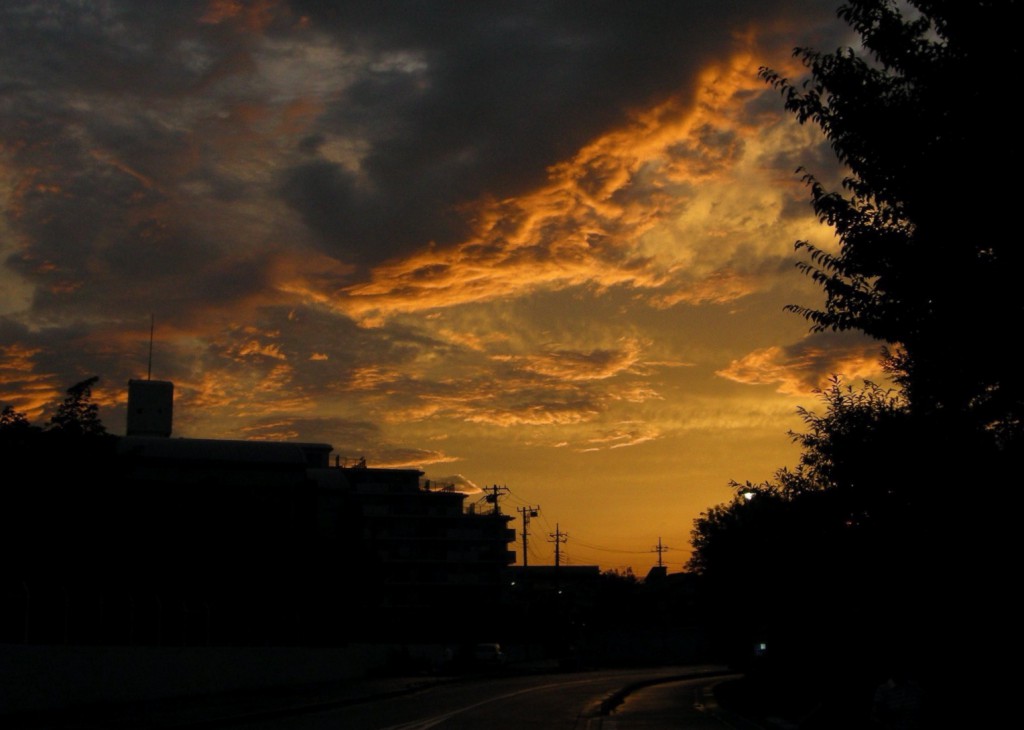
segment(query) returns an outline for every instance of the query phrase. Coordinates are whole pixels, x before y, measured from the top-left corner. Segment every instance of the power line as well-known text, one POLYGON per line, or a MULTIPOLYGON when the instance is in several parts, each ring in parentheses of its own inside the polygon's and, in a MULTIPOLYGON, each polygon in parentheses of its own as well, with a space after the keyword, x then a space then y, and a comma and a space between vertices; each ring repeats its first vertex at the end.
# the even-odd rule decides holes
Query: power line
MULTIPOLYGON (((664 552, 676 549, 661 544, 661 537, 658 538, 659 542, 658 547, 646 550, 632 550, 608 547, 587 542, 577 536, 573 538, 574 545, 587 549, 600 552, 627 555, 644 555, 653 552, 658 552, 658 565, 662 568, 664 564, 662 556, 664 552)), ((522 514, 524 509, 530 510, 534 509, 513 490, 506 487, 506 493, 513 503, 517 503, 524 506, 516 509, 522 514)), ((531 515, 540 519, 548 531, 551 532, 551 527, 545 513, 531 515)), ((560 559, 568 560, 564 554, 559 555, 558 545, 556 542, 556 564, 560 559)), ((559 533, 558 522, 556 524, 554 532, 559 533)), ((533 557, 538 558, 536 551, 531 551, 533 557)), ((524 565, 526 557, 524 550, 524 565)))
POLYGON ((645 554, 651 551, 647 550, 626 550, 606 547, 590 544, 577 538, 574 538, 574 543, 593 550, 598 550, 604 552, 608 552, 626 554, 645 554))

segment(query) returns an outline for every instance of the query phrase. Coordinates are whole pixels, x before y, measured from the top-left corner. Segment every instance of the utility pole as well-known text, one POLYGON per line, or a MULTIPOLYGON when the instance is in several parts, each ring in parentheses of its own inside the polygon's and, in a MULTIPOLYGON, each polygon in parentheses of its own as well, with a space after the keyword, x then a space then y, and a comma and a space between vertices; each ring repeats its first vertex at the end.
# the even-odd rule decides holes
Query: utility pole
POLYGON ((509 492, 507 486, 500 486, 495 484, 489 487, 486 487, 482 490, 486 493, 485 498, 485 502, 493 504, 493 509, 492 514, 496 515, 500 515, 499 499, 499 495, 509 492))
POLYGON ((523 555, 523 567, 528 567, 528 526, 531 517, 536 517, 540 508, 539 506, 528 506, 523 508, 517 508, 517 511, 522 515, 523 527, 522 533, 523 555))
POLYGON ((660 568, 664 567, 663 565, 662 554, 672 548, 662 545, 662 539, 659 535, 658 541, 658 545, 651 550, 658 553, 658 567, 660 568))
POLYGON ((556 523, 556 529, 555 533, 549 533, 549 537, 552 538, 549 542, 553 542, 555 546, 555 566, 556 568, 560 566, 560 545, 566 542, 569 534, 560 532, 560 528, 558 523, 556 523))

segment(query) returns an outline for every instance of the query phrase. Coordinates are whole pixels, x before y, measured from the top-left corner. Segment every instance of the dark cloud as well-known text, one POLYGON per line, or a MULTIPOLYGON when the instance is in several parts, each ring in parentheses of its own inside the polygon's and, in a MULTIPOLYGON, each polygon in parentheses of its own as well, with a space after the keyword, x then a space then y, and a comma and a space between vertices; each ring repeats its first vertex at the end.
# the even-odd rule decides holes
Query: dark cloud
MULTIPOLYGON (((870 365, 868 349, 763 347, 796 335, 774 335, 766 314, 748 315, 792 262, 781 257, 814 221, 780 175, 802 164, 818 172, 832 155, 824 145, 813 158, 775 93, 754 78, 759 54, 782 60, 825 19, 832 26, 835 0, 714 0, 459 2, 332 0, 47 0, 0 2, 0 398, 45 421, 69 385, 96 374, 103 422, 122 434, 127 380, 147 373, 150 313, 157 315, 152 376, 175 382, 175 435, 220 438, 289 438, 332 443, 340 454, 381 466, 426 466, 463 458, 468 468, 532 478, 549 473, 560 491, 615 494, 622 477, 580 469, 576 450, 609 450, 663 440, 663 455, 627 478, 650 482, 654 469, 681 469, 667 479, 707 483, 680 454, 704 453, 667 437, 679 429, 673 403, 706 387, 709 373, 769 386, 748 393, 804 388, 834 364, 870 365), (570 461, 550 460, 530 443, 563 444, 570 461), (694 369, 655 366, 660 364, 695 361, 694 369), (723 359, 762 347, 730 365, 723 359)), ((715 423, 738 421, 718 397, 709 399, 715 423)), ((729 463, 749 455, 749 444, 730 444, 729 463)), ((811 45, 832 49, 837 40, 810 36, 811 45)))
MULTIPOLYGON (((468 231, 460 206, 482 196, 507 197, 545 178, 549 167, 604 130, 622 123, 631 111, 691 89, 697 68, 730 43, 734 30, 786 12, 821 16, 823 2, 754 3, 680 2, 507 3, 325 2, 298 0, 273 6, 215 6, 200 1, 173 3, 5 3, 0 10, 0 129, 32 191, 51 188, 50 201, 26 200, 18 222, 27 242, 19 272, 27 276, 35 262, 47 261, 61 272, 63 289, 105 272, 81 268, 113 240, 130 247, 141 208, 174 196, 172 185, 189 181, 203 184, 222 200, 238 200, 248 193, 245 182, 223 171, 225 152, 268 120, 294 83, 272 77, 275 63, 296 63, 309 48, 331 49, 345 73, 318 90, 320 109, 311 127, 292 144, 293 158, 276 159, 276 194, 299 214, 324 249, 350 263, 372 265, 432 242, 443 245, 462 239, 468 231), (340 162, 323 152, 331 137, 359 141, 358 165, 340 162)), ((179 263, 168 270, 169 286, 178 287, 174 269, 201 270, 225 247, 195 231, 166 236, 163 245, 179 263)), ((166 214, 187 220, 188 209, 171 209, 166 214)), ((330 80, 339 68, 322 68, 330 80)))
MULTIPOLYGON (((311 17, 314 27, 328 29, 343 47, 358 48, 378 60, 331 105, 321 121, 325 131, 364 135, 372 144, 362 166, 364 191, 353 195, 353 182, 336 166, 303 166, 292 171, 284 183, 285 194, 329 243, 348 253, 355 244, 367 261, 381 260, 432 240, 444 245, 457 239, 464 231, 450 213, 461 201, 485 195, 503 198, 542 181, 549 165, 568 156, 598 133, 623 122, 631 111, 689 90, 697 68, 729 41, 738 24, 752 24, 779 11, 772 3, 730 4, 725 10, 716 2, 597 3, 467 3, 439 6, 415 2, 377 4, 304 2, 294 3, 296 12, 311 17)), ((800 5, 820 13, 821 3, 807 2, 800 5)))
MULTIPOLYGON (((461 369, 447 382, 436 372, 402 381, 413 397, 447 397, 493 363, 420 333, 413 324, 366 330, 336 312, 308 314, 311 323, 287 319, 291 309, 268 307, 282 283, 274 267, 283 254, 302 262, 312 245, 362 270, 435 242, 439 247, 466 239, 468 202, 487 197, 499 202, 546 179, 550 166, 657 101, 692 96, 697 69, 729 52, 736 31, 800 12, 815 20, 831 13, 831 4, 812 0, 767 3, 659 2, 424 3, 416 2, 146 3, 113 0, 103 3, 17 1, 0 4, 0 171, 10 183, 5 208, 4 268, 33 291, 30 310, 7 315, 33 324, 4 340, 32 346, 40 373, 100 373, 117 383, 138 373, 138 363, 117 360, 138 350, 149 313, 181 339, 195 335, 202 344, 167 352, 164 372, 201 392, 195 369, 224 374, 241 356, 262 375, 275 371, 277 359, 248 346, 235 315, 261 332, 278 331, 273 343, 289 367, 287 385, 299 395, 342 391, 378 367, 378 383, 425 354, 461 369)), ((741 151, 741 141, 709 125, 694 148, 677 152, 713 169, 741 151)), ((537 417, 593 413, 597 406, 556 391, 512 403, 537 417)), ((556 262, 552 248, 567 232, 552 224, 539 241, 511 252, 506 261, 556 262)), ((504 255, 499 223, 494 238, 464 249, 486 268, 485 252, 504 255)), ((629 254, 595 233, 589 247, 625 267, 629 254)), ((321 287, 326 302, 353 274, 332 274, 321 287)), ((529 360, 534 374, 559 371, 550 354, 529 360)), ((443 264, 433 262, 409 280, 444 278, 443 264)), ((239 399, 247 391, 241 382, 223 399, 239 399)), ((642 194, 640 178, 620 195, 642 194)))
POLYGON ((3 3, 0 13, 0 45, 3 49, 0 73, 21 80, 27 87, 75 93, 90 90, 121 94, 164 95, 181 93, 195 85, 223 51, 216 44, 196 36, 195 22, 201 15, 205 2, 193 0, 171 3, 108 2, 104 3, 52 2, 40 3, 27 0, 3 3), (189 44, 179 43, 191 35, 195 39, 189 44))
POLYGON ((406 366, 422 352, 429 351, 442 359, 454 354, 453 347, 400 324, 393 324, 386 328, 374 329, 361 328, 345 317, 309 308, 268 307, 262 309, 252 325, 233 327, 220 333, 211 351, 221 357, 242 342, 255 338, 277 345, 283 357, 300 372, 308 372, 311 380, 316 379, 316 388, 331 388, 333 384, 323 381, 326 368, 336 380, 334 386, 344 386, 352 372, 371 365, 385 368, 406 366))
POLYGON ((446 243, 457 240, 469 231, 465 221, 457 215, 447 192, 446 175, 436 166, 426 178, 410 180, 403 186, 400 180, 392 179, 387 187, 379 186, 380 180, 375 178, 371 189, 366 189, 352 173, 335 164, 317 161, 294 168, 287 175, 282 187, 282 195, 319 236, 323 246, 332 254, 352 263, 369 264, 379 262, 432 241, 446 243))
POLYGON ((36 284, 32 307, 38 316, 97 315, 105 317, 132 318, 155 314, 164 322, 173 321, 185 326, 209 314, 211 308, 231 305, 267 288, 265 262, 252 256, 227 254, 188 235, 188 229, 176 230, 164 221, 152 218, 112 232, 98 221, 86 219, 77 228, 74 213, 78 206, 67 206, 35 230, 37 246, 9 258, 8 266, 36 284))

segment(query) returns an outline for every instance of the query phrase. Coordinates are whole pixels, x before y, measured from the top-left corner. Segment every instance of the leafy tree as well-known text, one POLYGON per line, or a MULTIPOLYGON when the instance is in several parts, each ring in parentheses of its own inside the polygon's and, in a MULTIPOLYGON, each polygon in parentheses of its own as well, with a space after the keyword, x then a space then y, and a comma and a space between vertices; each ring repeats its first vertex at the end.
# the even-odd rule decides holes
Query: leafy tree
POLYGON ((766 68, 761 77, 781 91, 787 110, 821 128, 847 173, 839 190, 830 190, 810 172, 805 177, 818 218, 836 228, 840 244, 835 254, 798 241, 806 256, 800 268, 824 288, 824 307, 791 306, 818 330, 859 330, 887 343, 886 363, 903 392, 893 394, 869 383, 857 391, 834 381, 823 394, 825 414, 801 411, 807 430, 792 436, 803 449, 798 465, 761 484, 732 484, 738 493, 730 503, 710 508, 694 524, 691 569, 701 577, 710 621, 725 637, 749 641, 755 631, 782 637, 790 662, 782 692, 820 677, 852 667, 859 681, 870 677, 896 646, 917 656, 936 685, 977 648, 1002 646, 1012 630, 997 608, 1012 603, 1005 593, 1012 510, 991 509, 978 498, 1019 482, 1024 394, 1013 340, 1024 319, 1024 301, 1015 288, 1023 250, 1005 229, 1016 191, 1003 181, 1017 170, 1020 156, 1011 126, 991 109, 1005 95, 1019 62, 1019 0, 848 0, 838 12, 860 37, 861 47, 826 53, 800 47, 794 52, 809 71, 808 79, 792 81, 766 68), (969 607, 953 613, 944 587, 952 578, 969 607), (920 623, 925 614, 948 631, 939 642, 920 623), (860 654, 848 662, 842 650, 860 654))
POLYGON ((907 462, 914 446, 908 442, 909 412, 903 395, 866 380, 860 389, 843 384, 838 377, 833 377, 828 387, 818 393, 825 408, 823 414, 801 407, 797 410, 807 428, 806 432, 789 432, 791 439, 803 447, 797 466, 793 471, 785 468, 776 471, 775 481, 755 486, 749 483, 732 485, 748 495, 769 491, 791 497, 807 492, 829 489, 840 489, 856 493, 865 500, 871 491, 890 490, 894 482, 906 483, 905 475, 899 474, 899 464, 907 462), (878 467, 880 463, 890 466, 884 475, 879 474, 878 467))
POLYGON ((0 434, 6 435, 10 435, 27 432, 31 427, 29 422, 27 416, 23 413, 14 409, 12 405, 6 405, 0 413, 0 434))
POLYGON ((99 436, 105 434, 106 430, 98 415, 98 406, 92 402, 92 387, 100 380, 97 375, 70 386, 66 391, 67 395, 47 424, 47 430, 71 436, 99 436))
POLYGON ((698 518, 692 534, 693 554, 688 567, 699 574, 717 569, 717 552, 728 540, 727 534, 744 531, 755 517, 774 532, 781 526, 768 524, 772 520, 780 520, 785 505, 811 506, 805 517, 819 522, 815 529, 844 531, 855 527, 861 534, 871 531, 908 532, 916 509, 926 496, 917 487, 913 465, 906 471, 900 464, 914 464, 916 459, 906 457, 915 449, 913 437, 908 428, 909 414, 901 396, 868 381, 858 390, 833 378, 829 387, 819 393, 826 409, 823 415, 804 408, 798 409, 808 430, 790 433, 790 437, 804 448, 795 469, 779 468, 772 479, 758 484, 731 482, 736 494, 730 503, 713 507, 698 518))
MULTIPOLYGON (((883 419, 865 432, 865 444, 851 450, 841 431, 828 430, 826 442, 805 442, 804 473, 848 483, 859 468, 878 494, 897 494, 925 552, 914 573, 928 572, 936 587, 950 571, 962 576, 961 589, 981 603, 1001 606, 1000 583, 981 580, 978 565, 998 573, 1015 529, 1008 510, 965 510, 965 504, 1018 482, 1024 453, 1024 378, 1020 377, 1015 333, 1024 325, 1024 304, 1017 282, 1024 252, 1006 223, 1016 206, 1016 190, 1008 180, 1020 168, 1016 129, 992 105, 1010 90, 1020 61, 1020 0, 847 0, 838 13, 860 37, 860 48, 825 53, 801 47, 794 52, 810 72, 807 81, 791 81, 766 68, 761 76, 781 91, 786 107, 801 121, 819 125, 848 172, 840 190, 830 190, 812 175, 806 176, 815 212, 838 232, 840 247, 834 255, 805 242, 796 244, 808 255, 801 267, 823 287, 826 298, 823 308, 793 306, 819 330, 857 329, 888 343, 888 364, 907 401, 903 419, 883 419), (957 550, 946 548, 955 533, 957 550), (812 470, 806 459, 820 459, 812 470)), ((978 621, 989 627, 999 624, 987 617, 978 621)), ((904 542, 902 556, 914 553, 904 542)))
POLYGON ((867 681, 893 650, 919 656, 929 638, 918 624, 934 605, 935 574, 926 568, 936 561, 927 554, 936 543, 930 534, 929 483, 919 480, 916 437, 909 427, 912 418, 901 396, 869 382, 856 389, 835 380, 820 394, 825 411, 800 410, 806 429, 790 436, 804 448, 795 469, 779 469, 771 479, 758 484, 732 482, 735 493, 731 502, 709 508, 695 522, 691 538, 693 553, 687 568, 699 577, 705 621, 721 653, 732 662, 751 658, 753 647, 766 641, 774 680, 782 683, 778 695, 795 701, 794 692, 808 692, 800 701, 817 704, 832 681, 854 688, 867 681))
POLYGON ((1013 333, 1021 329, 1024 301, 1016 291, 1023 250, 1005 224, 1014 207, 1015 187, 1004 180, 1019 170, 1020 153, 1010 115, 999 114, 994 105, 1015 85, 1009 77, 1020 67, 1019 0, 850 0, 838 13, 860 36, 862 49, 841 49, 828 54, 801 47, 794 51, 811 73, 804 82, 790 80, 767 68, 761 76, 783 93, 785 105, 800 121, 818 124, 849 171, 840 191, 829 190, 811 174, 805 176, 818 217, 835 227, 841 243, 835 255, 801 241, 797 245, 809 255, 800 267, 822 286, 827 297, 823 308, 792 306, 819 330, 858 329, 889 344, 888 362, 916 414, 943 420, 945 428, 993 433, 1004 448, 1020 437, 1024 412, 1024 381, 1019 376, 1013 333))

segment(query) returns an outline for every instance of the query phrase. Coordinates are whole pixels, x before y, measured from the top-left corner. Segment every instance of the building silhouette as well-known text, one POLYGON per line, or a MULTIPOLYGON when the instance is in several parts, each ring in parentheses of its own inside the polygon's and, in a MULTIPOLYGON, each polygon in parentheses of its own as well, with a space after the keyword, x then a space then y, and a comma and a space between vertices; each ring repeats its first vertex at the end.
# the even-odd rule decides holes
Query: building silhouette
POLYGON ((0 642, 28 643, 197 645, 334 645, 357 641, 455 640, 482 629, 504 599, 505 572, 516 556, 506 548, 515 536, 507 515, 474 513, 455 489, 423 481, 420 470, 376 468, 330 460, 331 444, 182 438, 172 437, 173 385, 165 381, 132 381, 129 385, 127 436, 98 439, 73 454, 47 454, 45 444, 25 450, 34 479, 9 486, 4 493, 4 561, 0 599, 0 642))

